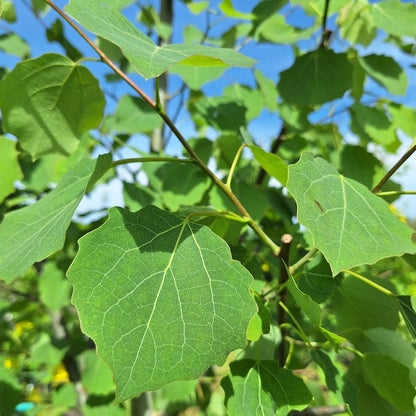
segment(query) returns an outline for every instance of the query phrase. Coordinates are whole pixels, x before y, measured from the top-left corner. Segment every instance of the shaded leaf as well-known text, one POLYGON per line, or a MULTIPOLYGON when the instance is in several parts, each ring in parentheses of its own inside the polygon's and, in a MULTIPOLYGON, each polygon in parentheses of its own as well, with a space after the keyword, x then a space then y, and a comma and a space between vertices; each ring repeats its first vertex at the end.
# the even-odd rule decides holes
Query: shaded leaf
POLYGON ((270 331, 270 325, 271 313, 264 304, 260 296, 255 292, 254 297, 257 304, 258 309, 258 313, 252 317, 247 330, 247 341, 256 341, 264 334, 268 334, 270 331))
POLYGON ((399 129, 412 138, 416 136, 416 113, 415 109, 396 104, 397 103, 390 103, 388 107, 389 112, 391 116, 394 126, 399 129))
POLYGON ((45 258, 56 251, 62 248, 66 232, 76 208, 93 180, 94 173, 98 176, 109 167, 111 160, 111 154, 101 156, 96 160, 82 160, 65 174, 54 190, 40 200, 33 204, 7 214, 0 226, 0 279, 10 282, 16 278, 24 274, 30 265, 45 258))
POLYGON ((15 406, 20 402, 23 396, 22 388, 19 381, 12 371, 5 368, 1 364, 0 369, 0 397, 8 399, 0 399, 0 415, 13 415, 15 406))
POLYGON ((123 196, 126 207, 131 211, 136 211, 142 208, 147 205, 151 205, 162 206, 161 198, 159 193, 155 192, 151 189, 149 187, 138 184, 123 182, 123 196))
POLYGON ((358 57, 359 62, 368 75, 370 76, 387 89, 391 94, 398 95, 405 95, 407 90, 408 82, 407 77, 401 66, 392 58, 387 56, 371 54, 363 57, 358 57))
POLYGON ((90 0, 86 2, 82 0, 71 0, 69 5, 64 9, 85 28, 117 45, 122 49, 123 53, 133 66, 137 72, 147 79, 159 76, 173 65, 179 63, 198 66, 219 67, 239 66, 248 67, 252 66, 255 61, 232 50, 208 47, 200 45, 180 44, 172 44, 160 47, 156 46, 153 41, 142 33, 118 11, 108 6, 103 5, 101 0, 90 0))
POLYGON ((22 38, 15 34, 11 33, 12 34, 8 34, 0 35, 0 50, 1 50, 8 54, 15 55, 23 59, 27 59, 30 55, 30 48, 26 42, 22 38))
POLYGON ((7 138, 3 136, 0 136, 0 203, 10 194, 14 191, 15 187, 14 186, 15 181, 22 179, 23 175, 18 161, 18 153, 16 149, 16 142, 7 138))
POLYGON ((363 359, 364 376, 375 389, 379 395, 388 401, 399 410, 404 412, 414 410, 413 401, 415 394, 415 389, 411 384, 409 378, 409 369, 399 362, 395 360, 388 355, 384 355, 375 353, 366 353, 363 359))
POLYGON ((82 133, 98 126, 102 119, 105 102, 103 94, 96 79, 86 67, 76 64, 64 56, 56 54, 45 54, 38 58, 20 62, 0 83, 0 106, 3 116, 3 127, 6 132, 14 134, 18 139, 23 149, 28 151, 35 158, 48 153, 72 154, 77 148, 82 133))
POLYGON ((111 393, 115 390, 114 382, 112 376, 111 370, 106 365, 97 355, 95 351, 86 351, 82 356, 82 368, 83 368, 81 381, 83 386, 90 395, 107 395, 111 393))
POLYGON ((400 310, 404 320, 405 320, 407 326, 414 339, 416 339, 416 313, 410 296, 399 296, 397 297, 400 310))
POLYGON ((334 276, 343 270, 362 264, 371 264, 383 258, 415 252, 416 246, 412 240, 413 230, 395 217, 389 208, 387 203, 373 194, 362 185, 339 174, 332 165, 320 158, 315 158, 310 154, 304 153, 297 164, 289 166, 289 176, 287 187, 294 197, 298 206, 298 216, 299 222, 309 229, 313 236, 315 246, 322 251, 331 267, 334 276))
POLYGON ((296 59, 294 64, 288 69, 281 73, 278 88, 283 100, 289 103, 304 105, 318 105, 342 96, 352 85, 352 66, 344 53, 336 53, 331 50, 324 49, 320 49, 300 56, 296 59))
POLYGON ((171 67, 169 71, 171 73, 179 75, 183 80, 190 88, 194 90, 198 90, 205 84, 210 81, 214 80, 218 78, 224 73, 225 67, 203 67, 186 65, 180 64, 176 64, 171 67))
MULTIPOLYGON (((330 308, 337 320, 337 331, 341 333, 347 329, 356 328, 365 329, 379 327, 395 330, 399 322, 398 306, 395 299, 382 293, 357 279, 346 275, 337 289, 331 298, 331 303, 330 308)), ((385 280, 379 279, 373 279, 378 284, 392 288, 385 280)))
POLYGON ((275 84, 272 80, 267 78, 259 71, 255 69, 254 73, 259 89, 263 96, 263 105, 271 112, 276 111, 277 107, 277 96, 278 98, 277 90, 275 84))
POLYGON ((117 402, 123 401, 144 391, 157 389, 171 381, 197 378, 209 365, 222 364, 229 352, 244 345, 246 329, 249 321, 256 311, 255 303, 249 293, 252 277, 240 264, 232 260, 228 246, 206 227, 192 223, 150 205, 135 214, 120 208, 110 208, 109 219, 98 229, 80 239, 80 249, 67 274, 74 287, 73 301, 78 310, 83 330, 96 342, 98 352, 112 370, 117 387, 117 402))
POLYGON ((221 383, 226 393, 226 405, 230 416, 239 416, 243 414, 249 414, 254 416, 267 415, 275 415, 278 408, 279 411, 300 410, 305 408, 313 398, 302 379, 296 376, 289 370, 279 367, 278 361, 266 361, 240 360, 230 363, 230 369, 231 373, 226 380, 221 383))

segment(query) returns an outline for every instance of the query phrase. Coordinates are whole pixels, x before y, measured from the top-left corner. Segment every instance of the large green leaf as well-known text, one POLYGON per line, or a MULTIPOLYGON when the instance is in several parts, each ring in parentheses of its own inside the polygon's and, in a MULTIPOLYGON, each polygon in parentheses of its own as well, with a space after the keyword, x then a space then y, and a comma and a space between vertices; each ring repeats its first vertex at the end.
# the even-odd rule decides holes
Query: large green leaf
POLYGON ((372 5, 372 13, 376 26, 388 33, 399 36, 405 36, 414 37, 416 34, 416 27, 415 23, 416 19, 416 8, 414 3, 405 3, 399 0, 386 0, 372 5))
POLYGON ((260 361, 256 361, 247 359, 233 362, 230 366, 231 373, 229 377, 222 382, 226 395, 226 405, 230 416, 250 415, 254 416, 275 415, 277 409, 285 414, 290 410, 301 410, 306 407, 311 400, 312 396, 302 379, 294 375, 290 370, 279 367, 277 361, 268 360, 260 361))
POLYGON ((246 330, 250 319, 256 311, 256 304, 248 292, 252 278, 246 269, 232 259, 227 244, 206 227, 195 224, 152 206, 148 206, 135 213, 119 208, 110 208, 109 219, 98 229, 80 239, 80 250, 67 274, 74 287, 73 301, 78 310, 83 330, 95 340, 99 354, 112 370, 117 387, 117 401, 123 401, 144 391, 157 389, 171 381, 196 378, 210 365, 222 363, 230 351, 244 346, 246 330))
POLYGON ((9 139, 3 136, 0 136, 0 202, 2 202, 7 195, 11 194, 14 190, 14 184, 16 180, 22 179, 23 175, 18 162, 18 153, 16 149, 16 142, 9 139))
POLYGON ((372 385, 379 395, 388 401, 399 410, 404 412, 414 410, 413 399, 415 395, 415 389, 411 384, 409 378, 409 369, 388 355, 379 354, 370 352, 364 355, 363 361, 364 375, 369 384, 372 385))
POLYGON ((322 251, 331 267, 334 276, 341 271, 362 264, 371 264, 383 258, 416 252, 416 247, 412 239, 415 231, 403 223, 390 211, 388 204, 357 182, 344 177, 338 173, 332 165, 320 158, 313 158, 312 154, 304 153, 297 164, 289 166, 289 176, 287 187, 297 202, 299 222, 309 229, 313 236, 315 246, 322 251))
POLYGON ((393 58, 382 55, 371 54, 366 56, 358 58, 361 65, 368 75, 369 75, 388 90, 392 94, 405 96, 408 84, 407 77, 403 69, 393 58))
POLYGON ((179 63, 189 65, 215 67, 223 67, 236 66, 251 67, 255 61, 230 49, 213 48, 200 45, 180 44, 167 45, 159 47, 148 37, 143 34, 118 11, 105 4, 104 0, 90 0, 86 2, 82 0, 71 0, 70 4, 64 9, 86 29, 106 39, 120 47, 125 55, 137 72, 147 79, 159 76, 173 65, 179 63))
POLYGON ((297 58, 294 64, 288 69, 282 72, 278 86, 280 93, 285 102, 302 105, 318 105, 334 99, 342 97, 345 92, 352 86, 352 66, 344 53, 336 53, 331 50, 323 49, 319 49, 308 53, 297 58))
POLYGON ((0 278, 8 282, 24 274, 30 265, 45 258, 59 249, 63 246, 66 231, 77 206, 88 189, 88 185, 92 185, 111 164, 111 154, 106 154, 95 160, 82 160, 66 173, 55 189, 43 198, 33 204, 7 214, 0 226, 0 278))
POLYGON ((416 314, 414 305, 410 296, 398 296, 398 302, 402 316, 405 321, 408 328, 414 339, 416 339, 416 314))
POLYGON ((6 132, 14 134, 18 139, 23 149, 28 151, 35 158, 48 153, 60 153, 66 155, 73 153, 77 147, 82 133, 98 126, 102 119, 105 103, 104 97, 96 79, 86 67, 76 64, 64 56, 56 54, 45 54, 38 58, 20 62, 11 73, 6 76, 0 83, 0 106, 3 116, 3 127, 6 132))
POLYGON ((254 145, 250 145, 249 147, 253 154, 256 160, 260 165, 268 174, 276 179, 284 186, 286 185, 288 172, 288 167, 286 163, 278 156, 272 153, 266 152, 261 148, 254 145))

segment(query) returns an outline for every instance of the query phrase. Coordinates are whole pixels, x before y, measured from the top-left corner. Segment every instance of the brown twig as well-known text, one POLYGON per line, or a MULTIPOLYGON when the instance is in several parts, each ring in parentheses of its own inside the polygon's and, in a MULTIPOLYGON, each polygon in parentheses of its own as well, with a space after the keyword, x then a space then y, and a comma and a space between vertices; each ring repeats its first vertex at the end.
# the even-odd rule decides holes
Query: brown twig
POLYGON ((416 150, 416 145, 412 145, 408 150, 396 163, 384 176, 374 188, 373 187, 372 193, 378 193, 382 187, 390 178, 404 163, 416 150))
POLYGON ((344 405, 336 405, 334 406, 321 406, 308 408, 301 411, 292 411, 289 416, 328 416, 345 413, 346 410, 344 405))

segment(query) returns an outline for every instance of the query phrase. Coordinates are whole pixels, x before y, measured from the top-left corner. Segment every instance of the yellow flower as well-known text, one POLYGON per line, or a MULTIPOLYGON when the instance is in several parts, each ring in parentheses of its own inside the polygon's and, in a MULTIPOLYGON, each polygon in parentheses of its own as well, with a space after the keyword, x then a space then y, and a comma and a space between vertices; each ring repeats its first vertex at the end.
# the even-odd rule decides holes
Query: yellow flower
POLYGON ((53 372, 52 383, 53 386, 55 387, 61 384, 65 384, 70 382, 69 377, 69 375, 63 363, 59 363, 55 368, 53 372))
POLYGON ((267 263, 263 263, 261 267, 263 272, 266 273, 270 271, 270 268, 268 264, 267 263))
POLYGON ((11 368, 15 368, 19 365, 18 364, 17 360, 9 358, 6 358, 3 363, 4 368, 11 369, 11 368))
POLYGON ((28 321, 20 321, 22 322, 17 322, 14 327, 13 332, 17 337, 20 337, 21 335, 24 331, 28 331, 34 328, 34 324, 32 322, 28 321))

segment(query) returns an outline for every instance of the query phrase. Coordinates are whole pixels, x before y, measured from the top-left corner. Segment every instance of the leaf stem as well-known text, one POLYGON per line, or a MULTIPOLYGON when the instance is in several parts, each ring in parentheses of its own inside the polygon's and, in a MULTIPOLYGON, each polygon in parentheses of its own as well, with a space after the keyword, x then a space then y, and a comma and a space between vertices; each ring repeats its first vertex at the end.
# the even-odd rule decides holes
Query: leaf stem
POLYGON ((381 197, 386 196, 405 195, 416 195, 416 191, 388 191, 384 192, 378 192, 376 195, 381 197))
POLYGON ((309 251, 299 260, 296 263, 289 267, 289 271, 293 276, 296 272, 296 271, 309 261, 319 250, 315 247, 309 251))
POLYGON ((380 285, 361 275, 355 272, 348 270, 344 270, 343 272, 348 274, 360 280, 376 289, 381 292, 385 294, 394 298, 396 298, 396 296, 394 293, 380 285))
POLYGON ((230 169, 226 184, 231 190, 231 183, 233 175, 237 165, 243 149, 249 145, 246 144, 242 144, 237 151, 231 166, 230 169))
POLYGON ((396 163, 384 176, 374 188, 373 187, 372 193, 373 193, 377 194, 385 183, 390 179, 390 178, 404 163, 416 150, 416 144, 413 144, 407 151, 396 163))
POLYGON ((327 47, 326 46, 327 40, 327 31, 326 27, 328 14, 329 4, 330 0, 325 0, 324 12, 322 22, 322 32, 320 46, 318 47, 323 48, 327 47))
POLYGON ((198 212, 193 212, 186 217, 188 219, 195 216, 209 216, 220 217, 228 219, 234 221, 247 224, 248 223, 248 219, 241 217, 234 213, 229 211, 224 212, 218 211, 220 212, 206 211, 196 211, 198 212))

